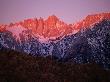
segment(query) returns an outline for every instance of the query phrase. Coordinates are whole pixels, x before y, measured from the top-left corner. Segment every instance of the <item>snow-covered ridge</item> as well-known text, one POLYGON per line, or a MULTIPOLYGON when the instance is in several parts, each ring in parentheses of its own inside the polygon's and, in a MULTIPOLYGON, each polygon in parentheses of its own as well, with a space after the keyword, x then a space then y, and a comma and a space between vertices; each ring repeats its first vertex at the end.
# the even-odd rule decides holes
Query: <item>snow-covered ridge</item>
POLYGON ((77 23, 73 24, 67 24, 62 21, 54 15, 47 17, 49 18, 45 20, 42 18, 36 19, 38 18, 23 20, 25 21, 21 21, 17 23, 11 23, 8 25, 0 25, 0 31, 1 31, 7 30, 13 33, 13 35, 15 35, 19 40, 19 34, 23 32, 21 31, 28 30, 32 30, 32 32, 35 36, 39 38, 39 42, 40 41, 44 42, 50 40, 48 39, 54 40, 58 38, 59 37, 63 38, 64 37, 68 35, 75 34, 79 31, 81 30, 79 29, 85 28, 85 29, 104 19, 110 19, 110 13, 102 13, 100 14, 88 15, 85 19, 77 23))

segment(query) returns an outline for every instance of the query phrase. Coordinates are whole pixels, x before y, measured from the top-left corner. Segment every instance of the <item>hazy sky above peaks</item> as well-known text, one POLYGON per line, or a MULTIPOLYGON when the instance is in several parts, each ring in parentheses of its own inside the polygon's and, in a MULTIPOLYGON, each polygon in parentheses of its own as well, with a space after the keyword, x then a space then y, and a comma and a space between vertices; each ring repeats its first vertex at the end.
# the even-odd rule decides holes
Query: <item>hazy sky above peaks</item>
POLYGON ((82 19, 88 15, 91 14, 106 12, 110 12, 110 0, 0 0, 0 24, 9 24, 11 22, 15 22, 20 21, 25 19, 37 17, 37 18, 42 17, 45 19, 49 16, 54 14, 55 15, 65 22, 68 23, 73 23, 78 21, 82 19))

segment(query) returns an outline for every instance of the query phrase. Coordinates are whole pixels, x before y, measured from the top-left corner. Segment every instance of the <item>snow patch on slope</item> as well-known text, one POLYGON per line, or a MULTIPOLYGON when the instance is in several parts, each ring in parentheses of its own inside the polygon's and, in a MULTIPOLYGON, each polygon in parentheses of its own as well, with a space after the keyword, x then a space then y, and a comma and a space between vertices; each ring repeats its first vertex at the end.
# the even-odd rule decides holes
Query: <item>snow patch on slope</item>
POLYGON ((17 37, 16 38, 16 39, 20 39, 19 34, 23 32, 23 31, 27 29, 25 28, 20 25, 16 26, 8 27, 5 29, 13 33, 13 36, 17 37))

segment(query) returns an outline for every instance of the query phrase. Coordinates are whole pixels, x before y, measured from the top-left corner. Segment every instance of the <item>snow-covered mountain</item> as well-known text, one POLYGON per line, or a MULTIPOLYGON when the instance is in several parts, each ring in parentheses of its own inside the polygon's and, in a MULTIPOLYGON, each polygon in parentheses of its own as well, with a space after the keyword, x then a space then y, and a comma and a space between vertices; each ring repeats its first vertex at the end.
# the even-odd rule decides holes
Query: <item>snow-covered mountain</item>
POLYGON ((16 23, 10 23, 10 25, 0 25, 0 48, 4 47, 16 50, 22 52, 30 53, 34 55, 38 55, 43 56, 51 55, 59 60, 64 61, 64 62, 69 61, 79 63, 86 63, 95 62, 106 68, 110 68, 110 13, 103 13, 99 14, 91 15, 88 16, 83 20, 75 24, 67 24, 59 20, 55 15, 49 16, 50 17, 46 20, 45 20, 42 18, 36 19, 38 18, 33 19, 29 19, 16 23))

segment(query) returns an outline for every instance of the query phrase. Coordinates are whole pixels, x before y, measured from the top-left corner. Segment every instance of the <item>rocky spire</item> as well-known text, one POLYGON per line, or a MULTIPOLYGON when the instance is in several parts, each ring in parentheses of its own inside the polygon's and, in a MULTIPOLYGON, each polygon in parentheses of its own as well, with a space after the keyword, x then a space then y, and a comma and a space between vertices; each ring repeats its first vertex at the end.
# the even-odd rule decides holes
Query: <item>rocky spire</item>
POLYGON ((50 15, 46 21, 48 24, 46 24, 50 27, 54 27, 56 24, 58 20, 59 22, 59 19, 54 15, 51 16, 50 15))

